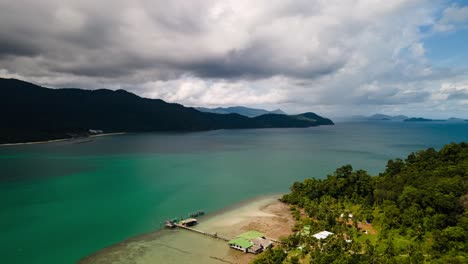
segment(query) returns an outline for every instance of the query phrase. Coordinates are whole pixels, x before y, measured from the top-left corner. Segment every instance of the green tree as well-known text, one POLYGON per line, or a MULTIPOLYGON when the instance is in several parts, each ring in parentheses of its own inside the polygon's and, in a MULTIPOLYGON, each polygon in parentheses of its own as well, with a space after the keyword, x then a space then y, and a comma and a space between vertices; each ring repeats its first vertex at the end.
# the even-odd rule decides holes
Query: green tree
POLYGON ((385 246, 384 251, 382 256, 383 258, 381 259, 385 262, 383 263, 396 263, 395 256, 397 255, 392 238, 390 238, 384 241, 385 246))

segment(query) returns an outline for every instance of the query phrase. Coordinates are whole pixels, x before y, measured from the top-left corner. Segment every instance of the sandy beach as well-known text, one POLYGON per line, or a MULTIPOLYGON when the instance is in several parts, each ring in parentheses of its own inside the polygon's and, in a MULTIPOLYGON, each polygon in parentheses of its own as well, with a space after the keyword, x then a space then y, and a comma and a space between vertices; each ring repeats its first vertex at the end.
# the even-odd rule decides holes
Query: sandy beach
POLYGON ((126 134, 126 132, 118 132, 114 133, 106 133, 94 135, 88 136, 90 137, 78 138, 67 138, 51 140, 41 141, 28 142, 10 143, 0 144, 0 148, 2 146, 14 146, 25 145, 42 144, 59 142, 63 142, 68 141, 72 142, 76 140, 85 139, 87 139, 97 137, 109 136, 126 134))
MULTIPOLYGON (((160 263, 249 263, 256 255, 246 254, 230 248, 225 241, 220 240, 194 233, 186 230, 175 229, 173 230, 162 230, 132 238, 97 252, 83 259, 79 263, 86 264, 131 263, 139 264, 160 263)), ((256 230, 264 233, 266 237, 274 239, 289 235, 294 224, 294 221, 289 210, 289 206, 278 201, 279 196, 267 196, 244 202, 214 214, 199 218, 200 223, 194 228, 211 233, 217 233, 222 237, 232 238, 241 233, 251 230, 256 230)))

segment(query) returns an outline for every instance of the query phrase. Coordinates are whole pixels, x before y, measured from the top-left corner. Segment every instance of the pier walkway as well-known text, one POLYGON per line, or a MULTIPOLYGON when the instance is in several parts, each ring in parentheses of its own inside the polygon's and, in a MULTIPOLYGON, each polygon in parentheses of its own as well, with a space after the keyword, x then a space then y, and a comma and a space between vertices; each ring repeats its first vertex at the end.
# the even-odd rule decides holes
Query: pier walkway
POLYGON ((214 234, 205 232, 200 230, 199 230, 189 227, 179 224, 174 224, 179 228, 181 228, 187 230, 204 235, 212 237, 216 239, 224 240, 224 241, 228 242, 230 239, 227 238, 222 236, 217 235, 217 233, 214 234))

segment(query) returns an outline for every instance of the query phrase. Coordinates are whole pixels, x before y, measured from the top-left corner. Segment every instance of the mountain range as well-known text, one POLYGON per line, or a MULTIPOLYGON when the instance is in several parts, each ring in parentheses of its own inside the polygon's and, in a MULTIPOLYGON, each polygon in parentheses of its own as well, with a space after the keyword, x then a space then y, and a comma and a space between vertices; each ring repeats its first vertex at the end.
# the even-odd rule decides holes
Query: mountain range
POLYGON ((234 113, 242 115, 249 117, 255 117, 266 114, 277 114, 286 115, 286 113, 279 109, 272 111, 270 111, 262 109, 251 108, 240 106, 236 106, 232 107, 222 107, 214 108, 196 107, 195 109, 199 110, 199 111, 212 113, 223 114, 229 114, 234 113))
POLYGON ((346 120, 357 121, 403 121, 409 118, 408 116, 402 115, 398 115, 394 116, 382 114, 373 114, 375 115, 367 116, 361 116, 363 115, 348 117, 350 118, 346 118, 346 120))
POLYGON ((71 88, 53 89, 43 87, 16 79, 6 79, 0 78, 0 111, 1 115, 0 130, 0 143, 29 142, 65 138, 70 138, 82 135, 88 135, 90 130, 101 131, 105 133, 120 132, 184 131, 197 131, 219 129, 308 127, 322 125, 334 125, 331 120, 310 112, 297 115, 265 114, 251 118, 238 114, 220 114, 201 112, 196 109, 173 103, 168 103, 162 100, 143 98, 124 90, 118 90, 114 91, 105 89, 93 90, 87 90, 71 88))
POLYGON ((373 120, 378 121, 376 120, 389 121, 402 121, 407 119, 410 117, 403 115, 399 115, 393 116, 381 114, 375 114, 369 117, 368 116, 368 120, 373 120))

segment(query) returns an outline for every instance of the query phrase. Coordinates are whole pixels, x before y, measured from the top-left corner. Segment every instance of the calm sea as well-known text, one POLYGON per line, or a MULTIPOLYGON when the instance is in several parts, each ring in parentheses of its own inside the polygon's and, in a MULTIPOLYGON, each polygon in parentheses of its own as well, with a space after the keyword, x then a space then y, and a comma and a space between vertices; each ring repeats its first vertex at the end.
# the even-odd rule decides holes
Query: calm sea
POLYGON ((438 148, 450 142, 468 141, 468 123, 382 123, 344 123, 332 126, 298 129, 224 130, 194 133, 151 134, 133 134, 95 138, 92 142, 77 144, 66 142, 48 144, 0 147, 0 258, 2 263, 72 263, 91 253, 132 236, 158 229, 165 219, 180 216, 201 209, 207 212, 213 212, 243 200, 270 193, 286 192, 292 183, 308 177, 323 178, 337 167, 346 164, 352 164, 354 168, 361 168, 375 174, 384 169, 387 159, 403 158, 411 152, 431 147, 438 148))

